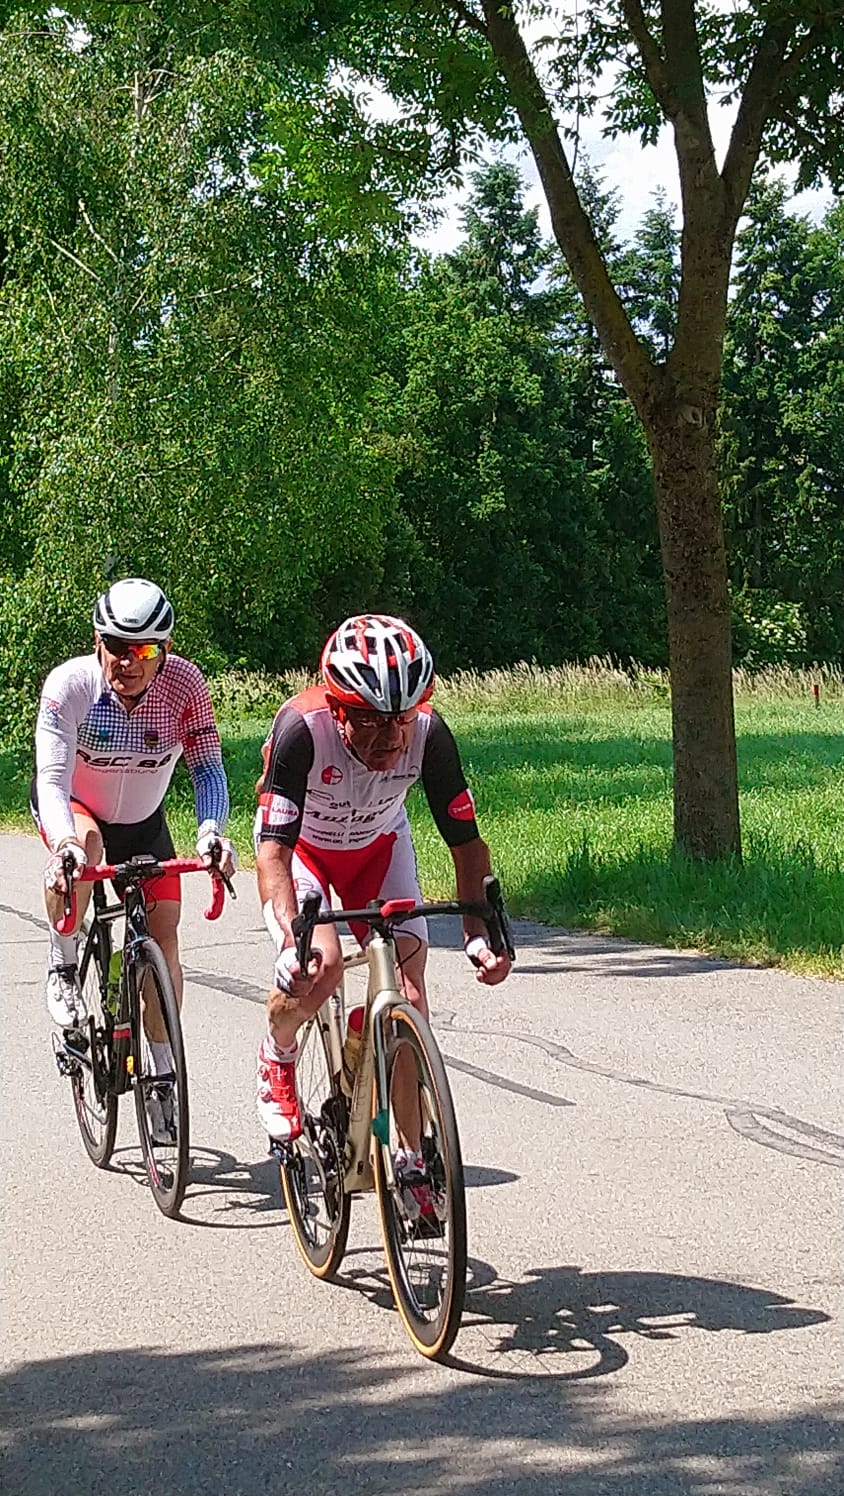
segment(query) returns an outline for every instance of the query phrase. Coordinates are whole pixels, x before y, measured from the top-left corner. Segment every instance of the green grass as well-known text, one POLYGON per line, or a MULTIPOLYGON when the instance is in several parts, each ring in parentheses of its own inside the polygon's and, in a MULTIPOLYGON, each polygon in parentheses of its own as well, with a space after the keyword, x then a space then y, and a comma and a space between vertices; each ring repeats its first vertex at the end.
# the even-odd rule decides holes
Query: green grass
MULTIPOLYGON (((591 668, 541 671, 525 666, 483 677, 468 675, 441 683, 436 699, 460 744, 482 827, 513 913, 536 920, 606 932, 829 976, 844 977, 844 831, 842 771, 844 764, 844 680, 832 670, 809 676, 779 670, 755 679, 736 674, 736 699, 744 862, 710 867, 672 856, 670 709, 666 679, 653 671, 626 674, 597 661, 591 668), (811 687, 820 681, 821 705, 815 708, 811 687)), ((231 675, 213 683, 232 795, 232 833, 245 863, 251 861, 251 826, 261 744, 279 700, 304 682, 231 675)), ((452 894, 451 863, 418 789, 408 801, 424 892, 434 898, 452 894)), ((27 825, 25 805, 29 774, 1 759, 0 819, 7 825, 27 825)), ((171 792, 169 817, 180 849, 192 845, 193 817, 189 779, 181 769, 171 792)))

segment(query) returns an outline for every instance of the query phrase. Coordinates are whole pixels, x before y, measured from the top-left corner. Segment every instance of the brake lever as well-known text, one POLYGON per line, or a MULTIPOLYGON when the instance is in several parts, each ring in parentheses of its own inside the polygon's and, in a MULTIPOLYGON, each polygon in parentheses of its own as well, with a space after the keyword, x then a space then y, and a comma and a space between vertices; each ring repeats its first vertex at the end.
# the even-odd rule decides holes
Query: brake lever
POLYGON ((62 870, 65 882, 65 888, 63 896, 63 912, 56 924, 57 933, 64 935, 70 933, 75 922, 76 908, 76 898, 73 875, 76 864, 72 854, 64 853, 62 857, 62 870))
POLYGON ((302 974, 306 975, 310 959, 313 930, 321 907, 321 895, 314 891, 306 896, 300 911, 291 922, 291 930, 295 939, 297 959, 302 974))
POLYGON ((222 847, 218 842, 216 848, 211 853, 211 874, 221 880, 232 901, 237 901, 237 895, 233 883, 232 878, 221 870, 220 863, 222 855, 222 847))
POLYGON ((510 924, 503 901, 499 880, 492 875, 488 875, 483 882, 484 896, 490 908, 492 917, 487 926, 490 938, 490 947, 495 955, 501 955, 506 951, 511 963, 515 961, 516 955, 510 924))
POLYGON ((65 882, 64 901, 64 914, 67 919, 72 915, 74 902, 74 892, 73 888, 74 880, 73 876, 76 866, 76 862, 72 854, 65 852, 62 856, 62 870, 65 882))

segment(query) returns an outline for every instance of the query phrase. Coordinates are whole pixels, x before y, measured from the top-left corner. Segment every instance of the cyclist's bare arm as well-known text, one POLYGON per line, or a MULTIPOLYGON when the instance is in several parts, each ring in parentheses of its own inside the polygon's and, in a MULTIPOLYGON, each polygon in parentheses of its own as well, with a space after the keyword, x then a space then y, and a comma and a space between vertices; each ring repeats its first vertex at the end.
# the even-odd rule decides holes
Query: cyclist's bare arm
POLYGON ((297 902, 291 869, 294 848, 273 840, 261 840, 257 848, 256 866, 259 897, 266 922, 268 917, 267 904, 271 905, 271 912, 281 932, 284 945, 292 945, 291 923, 297 912, 297 902))
POLYGON ((306 976, 302 974, 297 960, 291 923, 297 912, 297 899, 291 868, 294 849, 281 842, 267 839, 259 842, 256 861, 259 894, 265 923, 275 943, 277 952, 276 983, 278 988, 297 1001, 314 998, 321 1002, 336 983, 342 970, 342 958, 336 929, 329 926, 319 927, 314 940, 314 947, 306 976))
MULTIPOLYGON (((492 872, 489 848, 481 837, 450 847, 454 863, 458 900, 479 901, 483 899, 483 879, 492 872)), ((509 974, 511 963, 506 951, 496 956, 486 944, 487 934, 483 921, 475 917, 463 916, 464 934, 467 945, 472 942, 474 947, 474 959, 477 963, 477 979, 486 985, 495 985, 503 981, 509 974), (473 944, 479 940, 483 941, 482 947, 473 944)))

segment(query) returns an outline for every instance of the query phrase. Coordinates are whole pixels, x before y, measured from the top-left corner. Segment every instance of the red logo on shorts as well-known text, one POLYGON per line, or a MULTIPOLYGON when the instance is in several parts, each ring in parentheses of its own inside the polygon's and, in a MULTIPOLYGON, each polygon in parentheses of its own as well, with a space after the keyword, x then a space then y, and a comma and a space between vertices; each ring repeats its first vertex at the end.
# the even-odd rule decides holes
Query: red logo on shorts
POLYGON ((325 768, 322 772, 321 777, 324 784, 331 785, 337 784, 343 777, 342 770, 337 767, 332 765, 325 768))
POLYGON ((475 816, 475 808, 471 793, 467 788, 452 800, 448 807, 448 813, 451 818, 463 821, 472 821, 475 816))

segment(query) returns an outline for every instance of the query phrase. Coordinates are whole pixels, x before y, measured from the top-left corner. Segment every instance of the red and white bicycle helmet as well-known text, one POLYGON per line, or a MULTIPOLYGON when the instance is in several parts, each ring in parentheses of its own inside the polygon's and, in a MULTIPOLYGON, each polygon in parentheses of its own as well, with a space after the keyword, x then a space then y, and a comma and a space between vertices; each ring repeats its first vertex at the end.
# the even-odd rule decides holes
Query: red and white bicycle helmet
POLYGON ((344 705, 386 714, 400 714, 429 699, 433 692, 435 680, 433 658, 419 635, 404 621, 389 616, 368 614, 350 617, 341 624, 329 638, 322 655, 321 672, 329 694, 344 705))

